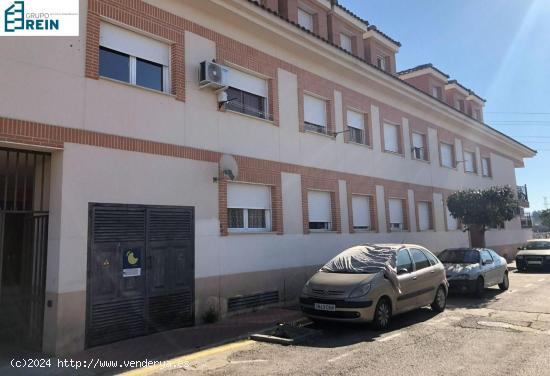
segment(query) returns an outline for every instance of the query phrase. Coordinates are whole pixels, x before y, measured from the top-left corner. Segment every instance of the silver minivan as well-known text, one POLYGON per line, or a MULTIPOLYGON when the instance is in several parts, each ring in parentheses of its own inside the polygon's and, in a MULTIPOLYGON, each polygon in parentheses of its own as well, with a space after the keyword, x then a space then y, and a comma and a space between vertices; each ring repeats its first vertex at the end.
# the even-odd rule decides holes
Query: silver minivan
POLYGON ((315 320, 347 321, 354 322, 372 322, 377 329, 384 329, 388 327, 392 316, 429 305, 437 312, 445 310, 448 288, 444 267, 438 259, 426 248, 412 244, 370 244, 349 248, 334 258, 309 279, 303 289, 300 299, 301 308, 305 315, 315 320))

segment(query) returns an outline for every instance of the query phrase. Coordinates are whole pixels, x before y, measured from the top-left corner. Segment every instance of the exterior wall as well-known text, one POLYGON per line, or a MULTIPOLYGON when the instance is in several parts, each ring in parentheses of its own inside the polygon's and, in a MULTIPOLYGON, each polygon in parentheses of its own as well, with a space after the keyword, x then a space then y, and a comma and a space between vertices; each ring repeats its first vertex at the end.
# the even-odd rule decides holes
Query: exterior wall
POLYGON ((409 78, 405 78, 404 81, 405 81, 428 94, 428 95, 432 95, 432 91, 433 87, 440 87, 442 92, 442 96, 441 100, 445 100, 445 86, 446 82, 436 78, 429 74, 424 74, 409 78))
MULTIPOLYGON (((196 240, 197 316, 214 303, 224 312, 226 299, 237 294, 251 294, 276 285, 283 303, 295 300, 303 282, 320 265, 347 246, 367 242, 417 242, 437 252, 445 247, 466 245, 469 237, 460 231, 445 231, 443 198, 455 189, 507 184, 515 185, 515 167, 522 159, 507 142, 491 138, 464 126, 457 118, 430 111, 398 89, 390 90, 373 77, 339 67, 328 59, 319 58, 320 52, 299 38, 303 46, 263 30, 272 24, 256 25, 237 15, 220 13, 227 2, 183 2, 172 0, 154 1, 177 16, 136 0, 89 0, 81 0, 81 38, 7 38, 1 40, 0 62, 7 73, 0 96, 0 143, 33 145, 52 149, 47 285, 46 298, 53 303, 45 311, 44 350, 56 354, 76 351, 83 348, 86 300, 88 202, 196 206, 196 240), (169 95, 98 78, 98 44, 100 17, 112 19, 168 41, 172 49, 172 91, 169 95), (211 91, 198 89, 196 69, 200 61, 211 60, 239 65, 267 77, 273 122, 217 109, 216 97, 211 91), (263 234, 227 234, 225 180, 213 183, 219 172, 217 163, 222 153, 235 154, 240 168, 239 180, 271 185, 274 232, 263 234), (345 108, 353 108, 366 114, 370 145, 347 144, 345 135, 325 136, 303 131, 303 91, 312 91, 328 99, 329 129, 339 133, 345 130, 345 108), (487 178, 457 170, 439 167, 439 141, 444 139, 455 145, 458 154, 464 145, 475 148, 477 154, 491 156, 492 178, 487 178), (303 194, 308 188, 331 191, 334 231, 325 233, 307 231, 307 195, 303 194), (353 193, 371 195, 373 232, 354 232, 350 200, 353 193), (405 199, 408 231, 401 233, 388 232, 387 199, 394 197, 405 199), (401 155, 383 153, 383 120, 401 125, 401 155), (429 162, 412 160, 409 141, 413 130, 426 134, 429 162), (417 232, 416 202, 430 201, 435 231, 417 232), (33 90, 20 83, 33 82, 33 90)), ((520 242, 531 235, 514 220, 502 231, 488 233, 488 243, 503 247, 520 242)))
POLYGON ((317 1, 311 0, 279 0, 279 12, 284 17, 295 23, 298 23, 298 8, 301 7, 309 11, 313 14, 314 24, 314 33, 324 39, 328 40, 329 37, 327 19, 328 13, 328 9, 320 5, 317 1))
POLYGON ((352 45, 352 51, 353 55, 358 56, 364 56, 364 50, 363 35, 364 31, 352 25, 348 24, 331 11, 328 15, 327 24, 328 33, 329 41, 338 46, 340 45, 340 34, 342 33, 347 35, 351 37, 352 45))

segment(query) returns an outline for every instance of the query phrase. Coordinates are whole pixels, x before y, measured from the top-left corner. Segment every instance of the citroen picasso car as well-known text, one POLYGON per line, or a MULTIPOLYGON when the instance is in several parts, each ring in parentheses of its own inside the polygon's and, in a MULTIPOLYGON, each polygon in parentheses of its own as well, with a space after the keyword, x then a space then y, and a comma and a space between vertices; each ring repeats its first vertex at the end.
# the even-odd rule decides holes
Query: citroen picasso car
POLYGON ((438 256, 439 260, 443 263, 449 284, 450 290, 473 293, 478 297, 482 297, 486 287, 498 285, 500 289, 504 291, 509 288, 509 283, 507 261, 491 249, 479 248, 456 248, 443 250, 438 256))
POLYGON ((437 312, 442 312, 446 306, 448 286, 443 265, 430 251, 420 246, 411 244, 379 244, 357 246, 347 249, 332 259, 307 281, 303 289, 300 299, 301 308, 305 315, 314 320, 324 320, 354 322, 372 322, 375 328, 382 330, 388 328, 392 316, 429 305, 437 312))
POLYGON ((519 248, 519 251, 516 255, 516 265, 519 271, 526 271, 529 269, 550 269, 550 239, 529 240, 526 244, 519 248))

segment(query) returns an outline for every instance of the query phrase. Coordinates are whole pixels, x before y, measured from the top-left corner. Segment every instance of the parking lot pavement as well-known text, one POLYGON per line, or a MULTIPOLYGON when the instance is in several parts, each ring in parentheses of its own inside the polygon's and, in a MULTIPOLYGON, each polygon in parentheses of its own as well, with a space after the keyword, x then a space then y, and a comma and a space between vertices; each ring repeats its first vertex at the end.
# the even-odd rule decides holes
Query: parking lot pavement
POLYGON ((548 364, 550 355, 550 274, 510 272, 510 291, 502 292, 496 288, 487 289, 485 297, 480 300, 469 296, 450 296, 447 309, 443 314, 436 314, 427 307, 395 318, 391 330, 384 333, 375 332, 368 326, 327 324, 315 327, 319 332, 299 346, 284 346, 261 343, 253 343, 246 347, 227 351, 196 359, 186 364, 184 368, 164 372, 164 374, 231 375, 328 375, 363 375, 367 374, 418 375, 550 375, 548 364))

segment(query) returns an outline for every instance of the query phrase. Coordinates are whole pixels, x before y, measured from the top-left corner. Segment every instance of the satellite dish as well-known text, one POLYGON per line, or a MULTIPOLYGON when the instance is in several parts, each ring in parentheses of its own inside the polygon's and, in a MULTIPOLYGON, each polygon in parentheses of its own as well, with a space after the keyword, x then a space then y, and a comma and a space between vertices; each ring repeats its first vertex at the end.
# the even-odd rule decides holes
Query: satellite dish
POLYGON ((232 181, 236 179, 239 171, 237 162, 233 156, 225 154, 220 157, 219 165, 222 172, 225 177, 232 181))

